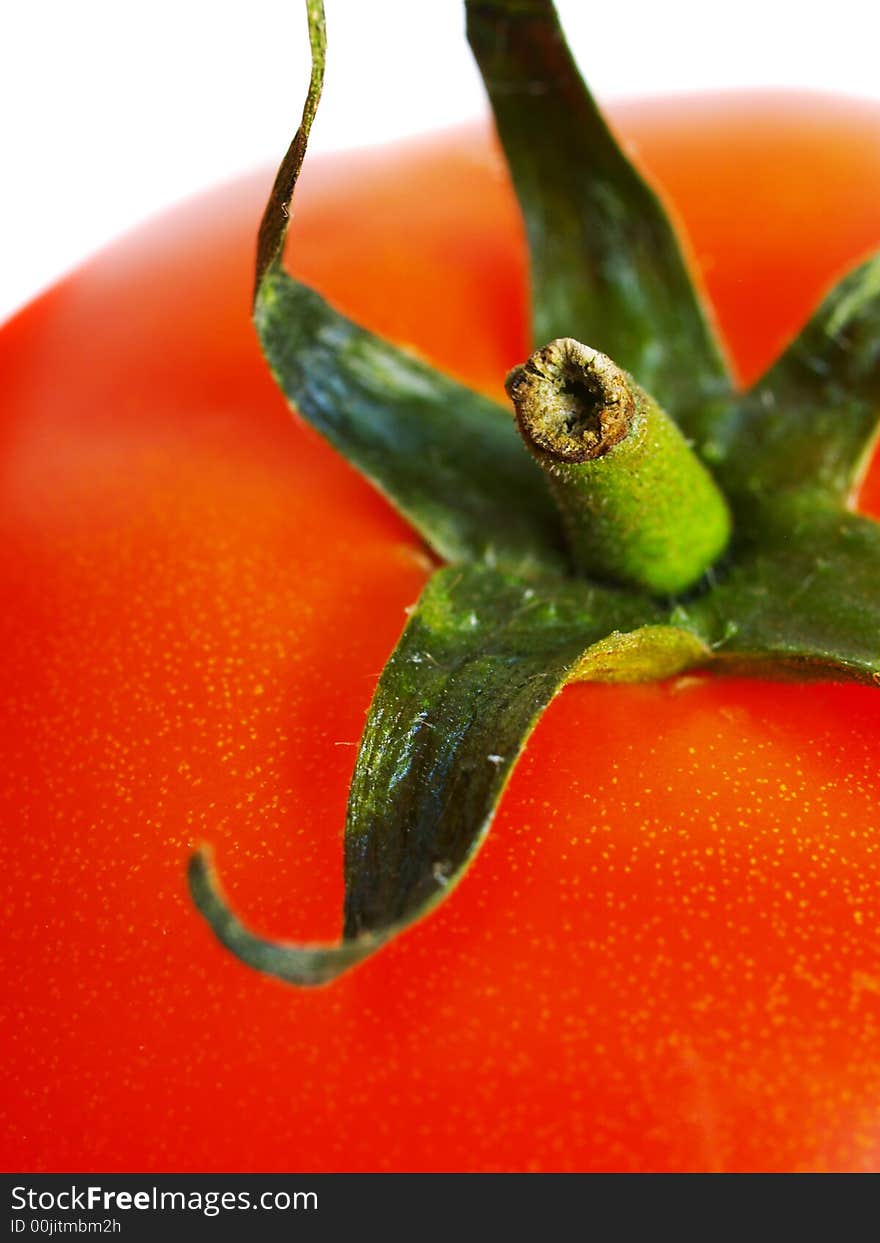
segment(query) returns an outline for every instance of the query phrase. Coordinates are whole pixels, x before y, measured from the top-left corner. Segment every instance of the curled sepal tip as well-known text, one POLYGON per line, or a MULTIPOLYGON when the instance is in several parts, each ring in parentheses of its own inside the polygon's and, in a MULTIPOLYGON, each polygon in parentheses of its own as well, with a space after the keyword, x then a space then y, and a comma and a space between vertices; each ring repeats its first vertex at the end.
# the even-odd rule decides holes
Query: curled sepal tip
POLYGON ((317 110, 323 86, 326 52, 326 27, 323 0, 306 0, 306 8, 311 56, 310 80, 298 129, 279 168, 259 227, 255 270, 254 303, 256 303, 266 273, 281 257, 290 217, 289 208, 306 152, 310 132, 317 110))
POLYGON ((221 943, 246 965, 288 983, 303 987, 325 985, 381 947, 393 933, 389 930, 385 935, 370 933, 332 945, 296 945, 269 940, 252 933, 233 912, 223 891, 213 861, 213 851, 204 845, 191 857, 188 867, 189 888, 195 904, 221 943))

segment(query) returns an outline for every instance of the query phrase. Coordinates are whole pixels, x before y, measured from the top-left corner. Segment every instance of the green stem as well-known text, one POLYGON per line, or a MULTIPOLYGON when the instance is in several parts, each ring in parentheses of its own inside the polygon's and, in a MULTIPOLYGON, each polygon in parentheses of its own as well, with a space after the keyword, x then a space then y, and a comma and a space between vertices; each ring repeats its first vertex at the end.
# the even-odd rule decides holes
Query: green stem
POLYGON ((524 441, 545 472, 563 518, 575 564, 579 571, 641 588, 656 596, 674 596, 694 585, 724 551, 731 533, 730 514, 723 496, 674 423, 649 395, 607 357, 568 337, 551 342, 508 375, 506 385, 524 441))

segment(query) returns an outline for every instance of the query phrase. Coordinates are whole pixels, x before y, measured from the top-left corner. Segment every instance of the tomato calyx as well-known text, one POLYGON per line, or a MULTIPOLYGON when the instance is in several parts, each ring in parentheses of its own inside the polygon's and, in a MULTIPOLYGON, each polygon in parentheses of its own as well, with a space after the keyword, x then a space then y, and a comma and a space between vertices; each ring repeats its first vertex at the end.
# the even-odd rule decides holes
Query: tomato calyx
MULTIPOLYGON (((260 229, 253 317, 267 362, 289 402, 384 493, 446 564, 429 582, 375 690, 351 786, 345 834, 344 937, 334 946, 289 946, 257 936, 233 913, 205 849, 190 862, 192 896, 222 943, 250 966, 299 985, 324 983, 361 961, 435 906, 460 880, 484 837, 511 770, 540 714, 561 687, 574 680, 630 681, 665 677, 692 668, 880 682, 880 526, 848 509, 874 430, 880 390, 880 259, 870 260, 843 279, 771 370, 745 394, 736 392, 663 205, 623 154, 576 71, 549 0, 471 0, 467 33, 483 74, 524 217, 532 259, 533 321, 539 342, 579 335, 615 361, 615 395, 672 418, 662 451, 632 467, 625 434, 594 460, 547 463, 548 449, 528 434, 529 454, 505 410, 337 313, 320 295, 289 276, 281 264, 290 204, 320 94, 325 48, 322 5, 308 0, 313 70, 302 123, 282 165, 260 229), (610 489, 617 527, 596 526, 594 468, 624 462, 610 489), (660 506, 637 496, 646 476, 660 506)), ((511 382, 515 404, 525 398, 520 370, 511 382)))

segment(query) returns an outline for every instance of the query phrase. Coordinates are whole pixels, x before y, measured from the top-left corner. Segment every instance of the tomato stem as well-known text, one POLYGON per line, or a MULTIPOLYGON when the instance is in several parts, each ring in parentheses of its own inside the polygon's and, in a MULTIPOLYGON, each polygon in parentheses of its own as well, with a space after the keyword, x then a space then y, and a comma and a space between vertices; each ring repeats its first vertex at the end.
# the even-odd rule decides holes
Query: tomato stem
POLYGON ((523 440, 545 472, 565 525, 573 560, 580 572, 639 587, 657 596, 674 596, 693 586, 723 553, 731 533, 730 513, 724 497, 677 427, 649 394, 609 358, 571 338, 559 338, 538 351, 508 375, 506 383, 523 440))

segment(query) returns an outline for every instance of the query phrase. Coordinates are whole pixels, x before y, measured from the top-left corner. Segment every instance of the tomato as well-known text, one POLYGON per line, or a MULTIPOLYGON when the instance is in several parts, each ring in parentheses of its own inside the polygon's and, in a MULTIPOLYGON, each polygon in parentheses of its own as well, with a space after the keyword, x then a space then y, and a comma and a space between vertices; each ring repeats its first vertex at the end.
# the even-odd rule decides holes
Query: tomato
MULTIPOLYGON (((409 527, 306 427, 291 419, 260 358, 248 315, 253 236, 267 182, 260 175, 188 204, 119 243, 23 312, 0 333, 5 461, 0 496, 4 702, 3 857, 10 970, 4 1059, 5 1169, 75 1171, 870 1169, 880 1164, 880 880, 877 849, 880 700, 869 688, 687 677, 642 687, 572 686, 558 698, 533 736, 479 859, 450 901, 363 966, 323 990, 299 991, 252 972, 220 948, 190 902, 183 873, 193 846, 208 840, 235 908, 260 932, 299 940, 336 937, 341 903, 341 828, 355 749, 376 678, 431 567, 409 527)), ((742 377, 754 378, 802 321, 831 278, 880 242, 880 109, 854 101, 772 94, 658 101, 615 108, 614 121, 676 208, 742 377)), ((291 263, 341 309, 499 398, 504 372, 528 353, 523 234, 498 152, 483 130, 307 164, 297 202, 291 263)), ((862 508, 880 515, 880 471, 864 487, 862 508)))

